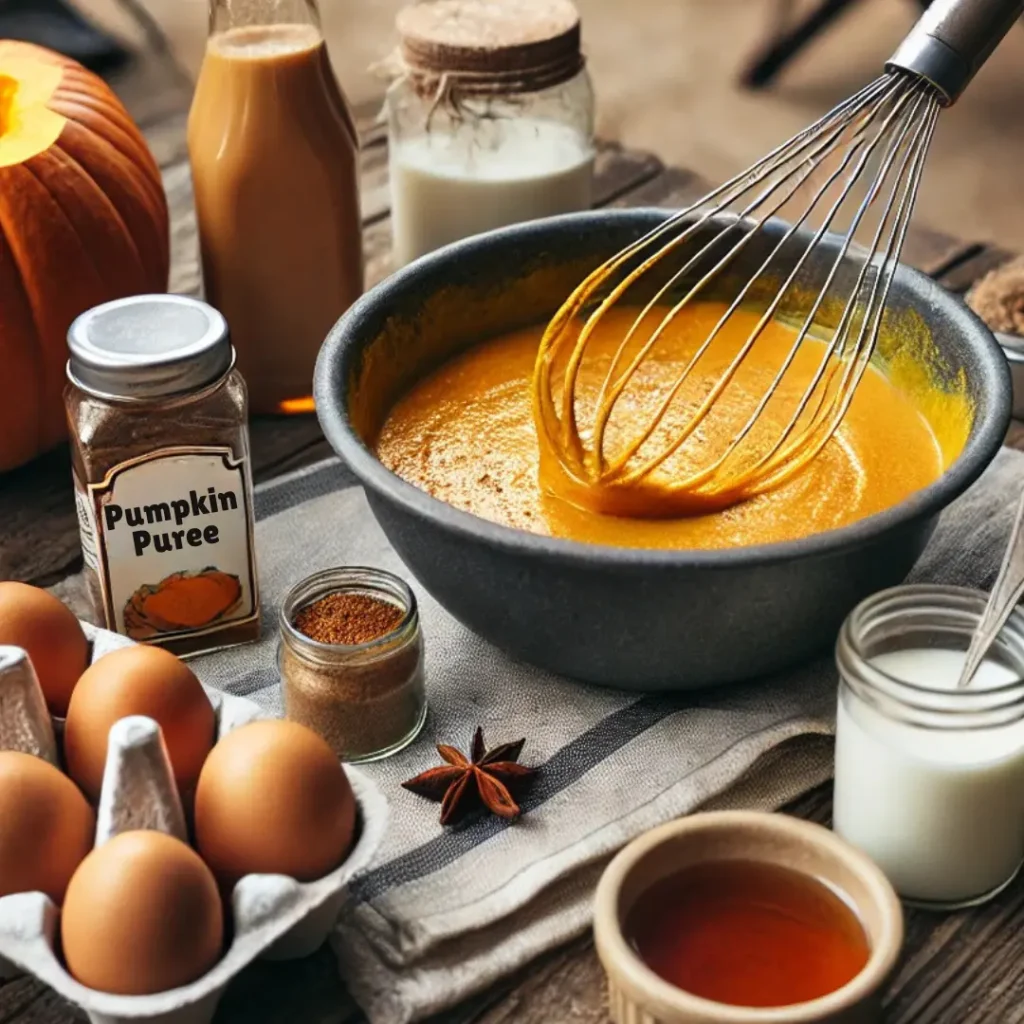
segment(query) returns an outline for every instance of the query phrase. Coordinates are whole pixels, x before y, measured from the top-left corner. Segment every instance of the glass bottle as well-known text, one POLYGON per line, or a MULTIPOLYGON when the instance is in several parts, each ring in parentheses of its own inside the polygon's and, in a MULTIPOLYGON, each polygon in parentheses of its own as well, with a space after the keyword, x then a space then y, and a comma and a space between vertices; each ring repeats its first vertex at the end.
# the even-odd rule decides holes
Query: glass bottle
POLYGON ((594 93, 580 48, 580 18, 571 0, 519 0, 507 5, 478 0, 452 0, 442 4, 414 4, 400 10, 396 22, 401 46, 392 61, 397 75, 387 94, 393 253, 398 266, 455 240, 514 223, 590 208, 594 158, 594 93))
POLYGON ((907 585, 884 591, 864 600, 845 621, 835 650, 840 679, 837 719, 834 812, 834 831, 875 859, 904 900, 933 909, 951 909, 983 902, 1002 890, 1018 872, 1024 857, 1024 614, 1015 610, 969 687, 956 686, 971 636, 984 610, 986 594, 965 588, 935 585, 907 585))
POLYGON ((226 316, 255 413, 311 411, 312 374, 320 346, 333 323, 363 291, 363 262, 358 190, 358 140, 353 118, 330 65, 314 0, 210 0, 210 33, 189 117, 188 134, 206 298, 226 316))

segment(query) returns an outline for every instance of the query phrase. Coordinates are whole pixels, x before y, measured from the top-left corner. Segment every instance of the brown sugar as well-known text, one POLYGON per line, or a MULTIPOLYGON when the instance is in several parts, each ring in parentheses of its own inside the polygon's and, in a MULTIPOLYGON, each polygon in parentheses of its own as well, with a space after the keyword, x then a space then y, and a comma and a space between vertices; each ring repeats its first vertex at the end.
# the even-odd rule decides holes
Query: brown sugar
POLYGON ((330 594, 301 609, 295 617, 295 627, 308 638, 320 643, 352 646, 367 643, 387 635, 397 628, 403 617, 403 610, 388 601, 357 592, 340 592, 330 594))
POLYGON ((968 297, 968 304, 986 323, 992 331, 1024 336, 1024 257, 1017 257, 989 272, 975 285, 968 297))

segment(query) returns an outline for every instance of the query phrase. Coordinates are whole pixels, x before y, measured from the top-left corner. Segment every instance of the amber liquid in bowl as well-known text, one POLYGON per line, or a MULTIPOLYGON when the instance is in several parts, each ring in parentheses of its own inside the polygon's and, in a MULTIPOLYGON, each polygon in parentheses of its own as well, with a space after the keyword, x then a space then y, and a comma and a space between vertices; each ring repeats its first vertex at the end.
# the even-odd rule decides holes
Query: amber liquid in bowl
POLYGON ((834 891, 813 877, 782 866, 750 861, 722 861, 692 866, 659 881, 642 895, 626 917, 623 932, 642 960, 665 981, 693 995, 725 1004, 750 1007, 778 1007, 814 1000, 842 988, 866 967, 870 954, 869 942, 856 915, 834 891))

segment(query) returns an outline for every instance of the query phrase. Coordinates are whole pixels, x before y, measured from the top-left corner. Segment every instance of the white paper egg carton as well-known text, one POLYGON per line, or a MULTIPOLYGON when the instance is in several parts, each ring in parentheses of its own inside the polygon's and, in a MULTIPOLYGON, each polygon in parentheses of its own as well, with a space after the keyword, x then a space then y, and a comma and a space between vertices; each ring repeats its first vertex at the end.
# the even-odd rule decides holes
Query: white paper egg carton
MULTIPOLYGON (((93 1024, 144 1022, 152 1024, 207 1024, 230 980, 255 958, 288 959, 309 955, 325 941, 342 907, 350 880, 368 865, 381 840, 387 824, 388 805, 381 791, 361 771, 345 766, 359 809, 359 832, 354 846, 341 867, 315 882, 303 883, 282 875, 247 875, 238 882, 232 894, 233 934, 229 948, 209 972, 189 985, 148 996, 125 996, 97 992, 73 980, 56 953, 60 911, 47 896, 36 891, 0 897, 0 978, 25 971, 84 1009, 93 1024)), ((96 846, 122 831, 147 827, 185 838, 185 820, 159 729, 151 719, 137 716, 120 720, 112 729, 97 817, 96 846)), ((51 722, 31 665, 20 649, 0 646, 0 749, 18 749, 58 763, 54 727, 60 732, 62 721, 51 722)), ((216 707, 219 739, 230 730, 262 716, 262 710, 250 700, 207 690, 216 707)), ((133 643, 126 638, 85 625, 94 661, 109 651, 133 643)))

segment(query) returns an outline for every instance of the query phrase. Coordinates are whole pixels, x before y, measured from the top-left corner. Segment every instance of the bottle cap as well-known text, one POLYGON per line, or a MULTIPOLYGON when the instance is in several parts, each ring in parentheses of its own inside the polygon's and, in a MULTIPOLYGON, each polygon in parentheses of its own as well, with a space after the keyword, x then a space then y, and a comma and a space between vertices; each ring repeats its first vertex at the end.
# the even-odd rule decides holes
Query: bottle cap
POLYGON ((202 301, 180 295, 156 294, 127 297, 102 304, 82 314, 72 324, 67 335, 70 352, 67 377, 79 388, 94 395, 119 399, 148 399, 196 391, 225 375, 234 358, 226 321, 218 311, 202 301))

